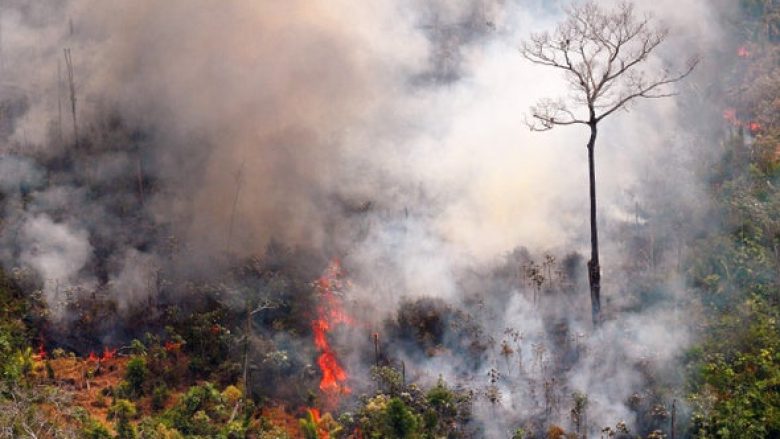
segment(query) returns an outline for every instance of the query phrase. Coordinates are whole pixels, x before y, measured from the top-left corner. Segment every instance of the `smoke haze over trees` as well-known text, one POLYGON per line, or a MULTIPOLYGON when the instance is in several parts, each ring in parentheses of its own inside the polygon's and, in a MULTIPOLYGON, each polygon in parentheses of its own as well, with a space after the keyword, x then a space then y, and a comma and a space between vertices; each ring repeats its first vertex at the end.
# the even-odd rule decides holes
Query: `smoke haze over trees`
MULTIPOLYGON (((528 0, 288 0, 284 2, 0 0, 0 259, 2 263, 0 347, 7 384, 0 401, 30 415, 0 436, 57 424, 65 436, 78 430, 150 437, 164 430, 208 437, 284 437, 270 426, 321 437, 462 437, 543 437, 556 427, 582 438, 628 430, 645 438, 657 430, 669 435, 673 400, 677 438, 700 430, 716 438, 725 422, 716 395, 736 394, 720 379, 744 345, 735 337, 721 359, 712 344, 718 330, 743 334, 728 325, 728 306, 759 323, 744 330, 764 344, 750 359, 769 372, 776 366, 772 290, 777 286, 776 163, 776 109, 772 63, 777 49, 777 7, 762 1, 658 1, 633 5, 669 31, 665 42, 642 59, 649 71, 667 72, 699 53, 702 61, 681 84, 670 84, 671 98, 632 106, 631 112, 614 112, 599 131, 599 223, 603 288, 601 325, 594 328, 588 294, 588 173, 578 152, 588 131, 579 126, 542 134, 528 132, 522 114, 540 99, 567 95, 565 77, 521 56, 522 42, 561 23, 571 2, 528 0), (52 406, 77 397, 90 415, 63 412, 61 422, 27 409, 25 379, 60 389, 46 397, 52 406)), ((604 0, 596 4, 610 11, 622 3, 604 0)))

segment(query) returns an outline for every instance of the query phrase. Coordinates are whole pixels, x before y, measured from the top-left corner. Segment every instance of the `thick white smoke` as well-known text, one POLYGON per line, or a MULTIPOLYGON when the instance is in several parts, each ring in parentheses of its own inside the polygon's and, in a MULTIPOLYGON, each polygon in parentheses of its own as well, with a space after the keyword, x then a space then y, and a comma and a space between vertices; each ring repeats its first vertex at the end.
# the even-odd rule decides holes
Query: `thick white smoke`
MULTIPOLYGON (((143 212, 181 241, 180 270, 218 266, 226 251, 243 256, 261 252, 271 240, 343 256, 354 277, 354 299, 374 302, 382 320, 405 297, 433 296, 457 301, 463 293, 459 281, 472 269, 488 267, 519 246, 562 254, 587 249, 586 133, 575 128, 532 134, 522 122, 529 106, 542 97, 566 96, 565 82, 553 72, 529 64, 518 53, 519 44, 530 32, 553 28, 567 2, 493 0, 427 1, 290 0, 281 2, 48 0, 34 3, 7 0, 0 3, 3 65, 0 98, 16 105, 12 126, 0 126, 0 186, 5 190, 25 186, 29 214, 12 216, 16 224, 2 226, 5 265, 33 267, 44 281, 45 297, 53 302, 56 289, 96 283, 89 269, 95 240, 114 243, 104 278, 122 309, 153 295, 156 271, 164 263, 157 247, 137 244, 147 230, 143 220, 126 224, 102 203, 143 212), (83 137, 99 132, 105 112, 117 112, 128 126, 145 127, 147 138, 129 141, 112 154, 82 155, 72 179, 39 190, 44 172, 16 157, 33 150, 44 157, 58 154, 57 133, 68 143, 73 143, 64 47, 72 51, 78 119, 83 137), (155 181, 142 203, 110 194, 86 194, 77 185, 133 180, 138 172, 155 181)), ((691 91, 683 88, 678 99, 640 104, 605 121, 598 147, 598 180, 604 244, 605 296, 615 309, 633 302, 622 271, 623 247, 610 239, 610 226, 626 220, 654 197, 674 201, 698 199, 698 183, 691 173, 668 174, 670 151, 690 150, 681 105, 691 91), (664 176, 671 192, 660 195, 642 184, 664 176)), ((647 358, 661 363, 672 360, 690 338, 665 312, 641 310, 609 324, 586 342, 584 359, 561 379, 560 389, 588 392, 596 408, 589 421, 593 429, 630 416, 624 402, 643 379, 632 365, 647 358)), ((652 62, 672 64, 724 44, 719 17, 728 9, 703 0, 683 2, 664 0, 637 5, 671 28, 672 37, 652 62)), ((547 343, 543 317, 561 312, 537 312, 525 297, 517 295, 484 325, 499 339, 505 325, 523 331, 531 343, 547 343)), ((505 388, 506 421, 495 427, 503 433, 536 404, 525 387, 505 388)), ((579 290, 567 304, 572 333, 587 332, 587 292, 579 290)), ((448 371, 442 359, 409 358, 421 370, 448 371)), ((482 382, 489 362, 472 380, 482 382)))

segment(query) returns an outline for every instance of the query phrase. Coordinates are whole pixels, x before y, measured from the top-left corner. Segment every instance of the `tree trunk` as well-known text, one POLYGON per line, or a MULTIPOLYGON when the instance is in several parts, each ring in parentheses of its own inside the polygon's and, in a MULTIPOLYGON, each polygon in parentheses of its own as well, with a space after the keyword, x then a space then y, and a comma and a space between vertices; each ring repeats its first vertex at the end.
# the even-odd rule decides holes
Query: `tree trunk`
POLYGON ((591 257, 588 263, 588 272, 592 310, 592 317, 594 326, 598 325, 600 320, 600 301, 601 279, 598 241, 597 218, 596 188, 594 155, 595 143, 597 135, 597 128, 596 123, 590 123, 591 133, 587 147, 588 151, 589 169, 590 214, 591 244, 591 257))
POLYGON ((243 366, 243 375, 242 379, 243 383, 243 401, 245 404, 248 398, 250 385, 249 380, 249 373, 248 369, 249 365, 250 333, 252 327, 251 322, 252 313, 249 301, 247 299, 246 304, 246 309, 245 336, 243 366))

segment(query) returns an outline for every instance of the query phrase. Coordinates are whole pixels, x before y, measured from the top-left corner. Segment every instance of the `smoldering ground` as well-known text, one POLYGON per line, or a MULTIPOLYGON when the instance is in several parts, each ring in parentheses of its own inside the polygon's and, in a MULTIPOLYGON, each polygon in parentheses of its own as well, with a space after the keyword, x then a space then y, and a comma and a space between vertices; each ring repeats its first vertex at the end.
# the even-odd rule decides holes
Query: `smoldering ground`
MULTIPOLYGON (((557 256, 556 271, 566 255, 586 250, 587 210, 584 134, 573 128, 535 135, 522 124, 524 111, 539 98, 566 95, 561 78, 527 64, 516 50, 530 31, 552 28, 567 2, 509 1, 386 1, 186 2, 6 1, 2 2, 2 175, 3 201, 2 254, 5 267, 32 270, 55 318, 69 319, 61 303, 66 294, 84 295, 100 289, 124 316, 161 294, 186 302, 192 290, 174 287, 182 281, 218 277, 231 260, 264 254, 271 241, 315 254, 321 266, 331 256, 342 257, 351 276, 350 300, 371 309, 370 324, 392 333, 406 302, 428 297, 460 310, 443 319, 437 341, 450 352, 432 355, 417 342, 387 341, 388 356, 405 361, 411 372, 434 380, 438 373, 484 391, 489 368, 503 369, 500 342, 522 332, 524 348, 512 354, 533 370, 523 378, 507 364, 498 406, 480 396, 475 411, 490 435, 500 437, 522 420, 546 418, 565 424, 571 391, 581 391, 590 397, 589 428, 594 429, 622 420, 638 424, 627 400, 645 387, 647 364, 663 376, 692 335, 669 309, 691 306, 677 271, 688 238, 707 222, 684 220, 702 217, 701 184, 688 165, 712 154, 689 128, 713 115, 690 108, 693 102, 716 109, 719 95, 700 91, 714 79, 698 70, 676 99, 638 105, 605 124, 598 161, 608 324, 595 334, 586 323, 588 305, 580 270, 548 278, 550 284, 534 288, 525 269, 544 260, 544 252, 557 256), (449 323, 467 315, 475 335, 452 330, 449 323), (73 95, 63 51, 68 48, 73 60, 73 95), (460 338, 474 336, 478 349, 470 353, 460 338), (655 277, 642 275, 651 266, 655 277)), ((731 11, 725 4, 696 1, 640 4, 673 30, 656 63, 669 65, 693 53, 717 53, 732 44, 720 25, 731 11)), ((365 355, 356 352, 349 366, 365 371, 365 355)))

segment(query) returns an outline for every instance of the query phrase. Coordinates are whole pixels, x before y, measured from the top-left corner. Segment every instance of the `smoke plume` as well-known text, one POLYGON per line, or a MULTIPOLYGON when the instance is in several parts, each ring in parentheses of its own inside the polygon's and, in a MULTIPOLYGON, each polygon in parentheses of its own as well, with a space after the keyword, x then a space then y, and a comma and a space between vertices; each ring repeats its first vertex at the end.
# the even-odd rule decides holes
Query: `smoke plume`
MULTIPOLYGON (((530 32, 553 28, 568 2, 525 0, 288 0, 280 2, 169 1, 3 0, 0 4, 2 33, 0 91, 0 187, 4 193, 1 255, 6 268, 29 268, 38 275, 43 296, 54 310, 63 290, 106 289, 121 311, 143 304, 158 293, 160 270, 182 278, 217 274, 231 259, 263 254, 270 243, 305 249, 326 258, 340 256, 351 277, 348 300, 369 305, 371 325, 391 329, 402 304, 422 298, 439 300, 471 314, 487 343, 474 352, 464 348, 452 328, 444 328, 441 343, 452 347, 447 354, 432 355, 391 342, 387 345, 418 379, 434 381, 439 374, 468 386, 485 388, 490 368, 502 369, 500 410, 481 397, 474 410, 490 437, 502 437, 522 420, 541 416, 566 425, 571 392, 583 392, 590 398, 588 425, 592 430, 624 420, 637 426, 627 401, 642 388, 647 366, 663 375, 693 337, 679 308, 693 306, 677 270, 688 238, 705 224, 702 185, 691 168, 716 154, 707 148, 709 138, 690 129, 716 119, 719 96, 705 92, 718 61, 709 57, 674 99, 640 103, 606 121, 597 153, 606 307, 611 319, 596 332, 590 326, 582 260, 576 257, 587 250, 586 134, 575 128, 532 134, 522 122, 529 106, 541 98, 567 96, 562 77, 524 61, 517 49, 530 32), (669 274, 655 303, 646 298, 627 261, 636 261, 648 238, 663 241, 665 251, 647 260, 657 273, 669 274), (547 254, 573 262, 569 274, 549 275, 539 290, 556 292, 534 300, 536 288, 518 273, 547 254), (519 358, 528 370, 505 366, 498 350, 509 329, 523 334, 519 358), (544 407, 545 382, 558 406, 544 407), (73 93, 63 49, 71 50, 73 93)), ((717 53, 732 44, 722 24, 732 12, 726 2, 661 0, 637 6, 673 31, 652 63, 672 66, 694 54, 717 53)), ((365 360, 355 353, 352 367, 364 367, 365 360)))

